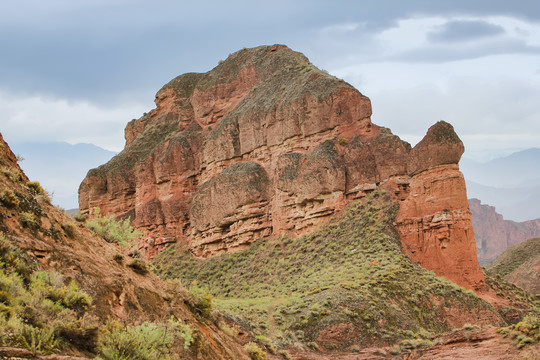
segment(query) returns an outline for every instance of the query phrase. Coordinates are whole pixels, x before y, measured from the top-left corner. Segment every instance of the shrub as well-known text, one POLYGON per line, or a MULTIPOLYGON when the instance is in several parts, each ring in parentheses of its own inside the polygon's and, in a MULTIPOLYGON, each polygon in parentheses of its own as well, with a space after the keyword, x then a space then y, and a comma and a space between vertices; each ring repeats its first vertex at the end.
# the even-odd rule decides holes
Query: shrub
POLYGON ((8 190, 3 192, 0 194, 0 202, 5 206, 8 208, 15 208, 20 205, 18 204, 20 203, 17 197, 13 191, 12 190, 8 190))
POLYGON ((136 258, 137 259, 133 259, 126 265, 129 267, 130 267, 136 272, 142 275, 146 275, 148 273, 148 269, 146 264, 143 260, 136 258))
POLYGON ((272 343, 272 341, 268 338, 264 336, 260 335, 256 335, 255 338, 258 343, 266 348, 271 354, 275 354, 276 352, 276 350, 272 343))
POLYGON ((74 238, 76 234, 76 227, 74 224, 70 223, 69 223, 61 226, 67 236, 71 238, 74 238))
POLYGON ((74 215, 73 216, 73 217, 76 221, 84 223, 85 222, 88 220, 89 216, 88 214, 82 214, 78 213, 74 215))
POLYGON ((23 175, 20 171, 16 169, 8 168, 4 167, 3 169, 2 167, 2 173, 9 179, 14 182, 23 182, 25 179, 23 175))
POLYGON ((6 235, 0 234, 0 345, 24 347, 35 353, 40 352, 49 352, 62 347, 67 343, 94 352, 97 344, 97 322, 89 317, 86 313, 92 304, 92 298, 80 290, 73 280, 65 286, 62 276, 54 272, 34 271, 26 255, 10 242, 6 235))
POLYGON ((540 318, 536 316, 529 314, 523 318, 520 322, 513 326, 504 327, 497 330, 497 332, 501 333, 503 337, 509 337, 513 339, 518 349, 521 349, 526 346, 530 344, 540 343, 540 318))
POLYGON ((33 291, 38 292, 44 297, 65 308, 70 309, 81 315, 85 313, 92 305, 92 298, 84 292, 80 291, 77 285, 73 280, 67 285, 63 285, 63 280, 61 275, 57 273, 44 271, 38 271, 33 274, 30 281, 30 286, 33 291))
POLYGON ((252 360, 262 360, 266 359, 267 354, 255 343, 254 342, 250 342, 244 345, 244 349, 248 354, 252 360))
POLYGON ((284 350, 286 349, 282 349, 278 351, 278 354, 281 355, 282 358, 286 360, 292 360, 292 357, 288 350, 284 350))
POLYGON ((36 229, 40 227, 40 224, 38 220, 33 213, 27 212, 21 212, 19 218, 20 224, 24 227, 32 229, 36 229))
POLYGON ((12 273, 16 273, 23 281, 28 282, 30 278, 32 271, 32 267, 29 260, 27 255, 11 244, 10 240, 3 234, 0 234, 0 269, 3 269, 7 274, 12 273))
POLYGON ((86 222, 86 226, 93 231, 104 238, 107 242, 121 244, 119 245, 124 245, 133 239, 141 235, 141 232, 133 229, 130 224, 130 219, 118 220, 118 221, 111 217, 105 217, 101 216, 99 208, 95 207, 94 210, 94 218, 86 222))
POLYGON ((172 350, 176 341, 183 340, 183 348, 188 348, 193 341, 192 332, 191 328, 180 320, 171 317, 168 322, 160 323, 145 322, 138 326, 133 326, 123 327, 117 324, 110 323, 106 332, 100 340, 99 347, 102 356, 107 360, 132 359, 143 360, 166 359, 172 354, 172 350))
POLYGON ((49 193, 41 186, 39 182, 35 181, 30 181, 26 183, 26 185, 32 195, 34 195, 37 200, 42 200, 50 204, 51 202, 51 197, 49 193))
POLYGON ((119 264, 122 264, 123 262, 123 255, 119 253, 115 253, 113 256, 113 260, 119 264))
POLYGON ((15 335, 20 345, 26 348, 35 354, 46 351, 49 352, 53 350, 57 345, 57 341, 54 334, 55 328, 37 328, 23 323, 20 327, 16 328, 17 332, 15 335))
POLYGON ((207 288, 203 288, 199 287, 197 282, 193 282, 193 283, 189 290, 189 295, 192 301, 195 308, 200 314, 204 318, 210 318, 213 305, 212 304, 212 296, 209 292, 207 288))

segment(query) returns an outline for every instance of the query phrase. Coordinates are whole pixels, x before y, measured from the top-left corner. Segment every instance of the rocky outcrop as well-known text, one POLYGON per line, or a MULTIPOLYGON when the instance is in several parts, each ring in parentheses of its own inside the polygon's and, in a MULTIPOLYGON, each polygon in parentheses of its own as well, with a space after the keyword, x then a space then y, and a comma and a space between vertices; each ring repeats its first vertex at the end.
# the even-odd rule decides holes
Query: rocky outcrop
POLYGON ((389 131, 370 122, 371 106, 369 99, 345 82, 315 68, 302 54, 294 52, 281 44, 237 51, 207 74, 183 74, 163 87, 156 96, 156 109, 127 125, 125 149, 108 163, 89 172, 79 189, 80 211, 92 214, 94 207, 99 207, 102 213, 131 218, 134 225, 145 233, 141 246, 151 258, 170 242, 181 241, 187 244, 195 256, 206 257, 239 250, 260 237, 285 234, 295 236, 312 231, 338 213, 350 202, 377 188, 388 189, 402 206, 397 225, 407 252, 415 259, 434 271, 470 288, 480 286, 483 277, 476 259, 472 229, 463 180, 457 165, 463 151, 463 145, 448 123, 438 122, 414 149, 389 131))
POLYGON ((467 284, 475 288, 480 288, 484 280, 476 255, 473 228, 466 195, 465 180, 457 164, 464 150, 463 145, 449 124, 441 122, 430 128, 422 141, 412 150, 409 165, 409 172, 412 176, 410 181, 408 197, 402 202, 396 221, 405 251, 414 259, 437 274, 441 274, 459 284, 467 284))
POLYGON ((472 218, 475 236, 478 259, 482 266, 490 262, 505 251, 510 247, 530 238, 536 237, 540 237, 540 219, 521 222, 517 222, 509 220, 504 220, 502 215, 496 212, 495 207, 481 203, 479 199, 469 199, 469 206, 472 213, 472 218))

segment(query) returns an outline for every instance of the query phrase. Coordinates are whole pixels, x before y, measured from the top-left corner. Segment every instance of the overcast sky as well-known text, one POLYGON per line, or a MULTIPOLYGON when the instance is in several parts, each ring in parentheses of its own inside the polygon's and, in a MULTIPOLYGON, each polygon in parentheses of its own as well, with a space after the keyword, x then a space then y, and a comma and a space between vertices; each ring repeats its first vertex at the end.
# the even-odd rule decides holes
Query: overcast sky
POLYGON ((17 0, 3 3, 0 13, 0 130, 8 142, 45 141, 89 142, 117 152, 124 146, 123 131, 126 123, 153 108, 154 94, 169 80, 183 72, 206 72, 229 54, 244 47, 281 43, 305 54, 317 66, 349 82, 372 100, 374 123, 391 128, 393 132, 414 145, 432 124, 442 119, 452 123, 465 144, 468 158, 483 159, 530 147, 540 147, 540 2, 536 0, 497 1, 398 0, 390 1, 275 1, 83 0, 17 0))

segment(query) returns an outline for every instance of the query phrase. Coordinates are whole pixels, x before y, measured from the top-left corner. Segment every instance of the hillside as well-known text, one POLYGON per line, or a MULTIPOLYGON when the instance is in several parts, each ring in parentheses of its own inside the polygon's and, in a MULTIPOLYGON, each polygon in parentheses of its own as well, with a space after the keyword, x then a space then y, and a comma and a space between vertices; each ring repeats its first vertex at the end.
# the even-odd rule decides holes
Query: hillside
MULTIPOLYGON (((145 326, 150 335, 153 331, 161 331, 172 315, 177 319, 176 326, 185 338, 173 347, 183 358, 228 359, 246 359, 242 349, 232 338, 220 331, 212 321, 198 321, 198 303, 183 289, 166 285, 154 276, 143 271, 145 267, 124 253, 125 249, 106 241, 70 218, 62 211, 50 204, 48 195, 37 182, 30 182, 17 163, 15 157, 0 134, 0 295, 0 346, 25 347, 34 355, 41 353, 65 353, 94 358, 99 351, 106 360, 118 355, 103 353, 103 342, 113 336, 127 336, 141 329, 133 326, 149 321, 145 326)), ((0 355, 9 357, 11 350, 2 348, 0 355)), ((142 351, 131 346, 128 351, 142 351)))
POLYGON ((511 283, 515 284, 533 294, 540 295, 540 238, 533 238, 520 243, 509 248, 492 262, 485 266, 485 270, 492 276, 498 276, 506 280, 511 283))
POLYGON ((473 226, 475 235, 478 259, 481 265, 487 264, 501 254, 510 247, 523 241, 531 238, 540 236, 540 219, 521 222, 517 222, 509 220, 505 220, 502 215, 497 212, 495 207, 483 204, 477 199, 469 199, 469 204, 472 215, 473 226))
POLYGON ((168 279, 181 279, 185 284, 194 283, 207 288, 215 297, 215 304, 232 320, 239 325, 239 331, 253 330, 257 335, 270 338, 276 347, 294 349, 305 348, 324 352, 347 352, 377 346, 391 346, 396 354, 417 347, 431 346, 434 338, 444 333, 468 324, 501 326, 508 321, 513 322, 528 311, 528 297, 523 294, 515 295, 504 285, 489 281, 499 294, 513 298, 513 303, 506 300, 495 306, 481 299, 473 292, 460 287, 422 268, 403 253, 394 224, 397 208, 390 195, 382 192, 376 192, 351 204, 343 214, 332 223, 309 235, 296 238, 284 237, 261 240, 243 251, 204 259, 194 259, 186 246, 179 244, 170 247, 154 259, 154 270, 162 277, 168 279))

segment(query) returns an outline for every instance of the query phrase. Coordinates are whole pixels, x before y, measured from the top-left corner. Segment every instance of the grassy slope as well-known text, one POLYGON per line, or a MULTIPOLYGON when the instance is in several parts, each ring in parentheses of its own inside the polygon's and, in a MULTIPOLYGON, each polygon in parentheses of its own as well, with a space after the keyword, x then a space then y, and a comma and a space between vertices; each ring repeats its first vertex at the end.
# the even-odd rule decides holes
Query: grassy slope
POLYGON ((540 238, 533 238, 518 244, 511 247, 489 264, 485 266, 487 272, 493 275, 499 275, 503 277, 507 276, 523 264, 532 259, 540 254, 540 238))
POLYGON ((492 307, 474 294, 418 266, 402 253, 399 239, 392 226, 398 206, 386 194, 376 193, 350 205, 346 212, 335 222, 310 235, 294 239, 283 237, 278 239, 258 241, 245 251, 202 260, 193 259, 183 246, 170 247, 155 260, 155 270, 162 278, 180 278, 184 285, 196 281, 214 294, 217 307, 249 324, 255 332, 272 337, 279 346, 301 342, 308 344, 314 341, 326 348, 346 348, 353 344, 388 343, 407 338, 420 338, 461 325, 445 323, 445 310, 452 308, 469 315, 466 321, 474 321, 474 317, 481 313, 490 316, 493 323, 499 320, 492 307), (332 328, 340 334, 334 340, 328 331, 332 328))
POLYGON ((540 238, 533 238, 511 247, 489 264, 485 266, 485 270, 489 275, 506 279, 506 280, 519 286, 533 294, 539 294, 540 290, 540 280, 538 272, 536 270, 540 264, 540 238))

